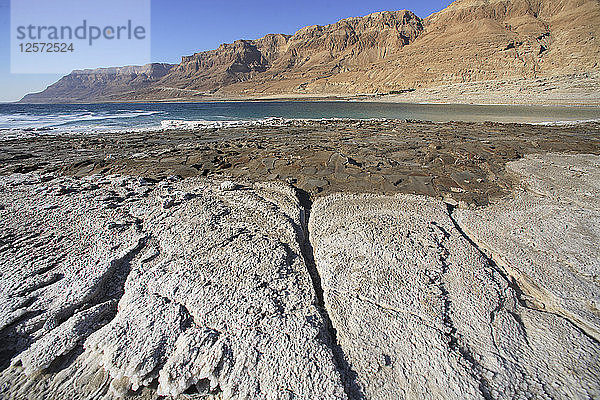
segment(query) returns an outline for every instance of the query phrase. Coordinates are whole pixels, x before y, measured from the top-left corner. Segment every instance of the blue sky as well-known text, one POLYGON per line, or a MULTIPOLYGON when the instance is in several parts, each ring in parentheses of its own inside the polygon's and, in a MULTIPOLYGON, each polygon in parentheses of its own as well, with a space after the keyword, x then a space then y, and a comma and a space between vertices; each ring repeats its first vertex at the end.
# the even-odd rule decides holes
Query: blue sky
MULTIPOLYGON (((448 6, 452 1, 429 0, 413 1, 401 0, 309 0, 297 1, 263 0, 248 1, 234 0, 225 1, 217 0, 152 0, 151 57, 153 62, 163 62, 178 63, 182 55, 189 55, 195 52, 212 49, 225 42, 231 42, 237 39, 256 39, 268 33, 284 33, 291 34, 304 26, 317 24, 322 25, 335 22, 340 19, 353 16, 360 16, 379 11, 409 9, 421 17, 425 17, 448 6)), ((12 101, 17 100, 27 93, 41 90, 58 79, 60 75, 10 74, 10 0, 0 0, 0 51, 2 55, 0 62, 0 101, 12 101)))

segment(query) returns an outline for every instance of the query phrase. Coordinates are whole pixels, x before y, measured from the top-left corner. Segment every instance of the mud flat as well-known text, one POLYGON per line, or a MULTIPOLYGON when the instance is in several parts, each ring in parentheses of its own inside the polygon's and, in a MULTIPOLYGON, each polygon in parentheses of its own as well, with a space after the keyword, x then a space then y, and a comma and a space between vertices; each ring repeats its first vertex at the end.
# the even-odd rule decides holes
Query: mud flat
POLYGON ((527 154, 552 152, 600 154, 600 124, 593 123, 564 126, 457 122, 441 124, 426 122, 390 120, 332 120, 314 121, 292 120, 272 120, 269 125, 257 126, 253 125, 216 128, 212 127, 157 131, 64 136, 54 136, 42 133, 34 137, 0 141, 0 175, 35 171, 39 173, 53 172, 80 177, 96 173, 141 176, 149 179, 160 180, 172 175, 184 177, 203 176, 222 176, 251 181, 284 181, 315 196, 341 192, 392 194, 396 193, 419 194, 478 205, 487 204, 490 198, 509 194, 514 183, 504 168, 507 162, 517 160, 527 154))
POLYGON ((599 186, 598 126, 550 127, 486 124, 437 124, 374 121, 351 125, 346 121, 336 125, 308 122, 291 126, 235 128, 213 131, 137 133, 82 137, 43 137, 3 143, 0 200, 0 397, 10 399, 212 398, 333 399, 445 398, 449 399, 590 398, 600 397, 600 374, 598 250, 599 186), (419 195, 416 185, 374 186, 375 171, 384 176, 395 168, 419 175, 434 168, 437 174, 419 195), (346 184, 344 193, 336 174, 356 169, 360 186, 346 184), (301 171, 311 166, 316 170, 307 176, 326 176, 327 184, 312 187, 301 171), (426 148, 435 151, 442 163, 420 162, 426 148), (403 147, 407 160, 390 166, 384 163, 403 147), (471 129, 484 136, 468 140, 471 129), (259 169, 267 154, 275 159, 259 169), (561 154, 545 153, 559 147, 561 154))

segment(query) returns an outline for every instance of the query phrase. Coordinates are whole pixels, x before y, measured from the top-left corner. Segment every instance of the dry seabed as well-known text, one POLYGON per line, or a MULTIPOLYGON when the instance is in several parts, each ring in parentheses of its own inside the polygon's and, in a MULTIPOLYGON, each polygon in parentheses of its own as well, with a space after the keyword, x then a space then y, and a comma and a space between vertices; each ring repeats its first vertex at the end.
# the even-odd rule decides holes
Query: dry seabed
POLYGON ((14 174, 0 178, 0 397, 11 399, 49 398, 110 399, 126 396, 148 399, 159 397, 245 399, 337 398, 398 399, 594 398, 600 396, 600 345, 598 341, 598 280, 599 156, 532 156, 508 165, 513 173, 529 176, 514 196, 481 209, 456 209, 430 197, 400 194, 396 196, 335 194, 317 199, 309 211, 291 187, 280 183, 232 183, 200 178, 154 181, 118 176, 59 177, 50 175, 14 174))

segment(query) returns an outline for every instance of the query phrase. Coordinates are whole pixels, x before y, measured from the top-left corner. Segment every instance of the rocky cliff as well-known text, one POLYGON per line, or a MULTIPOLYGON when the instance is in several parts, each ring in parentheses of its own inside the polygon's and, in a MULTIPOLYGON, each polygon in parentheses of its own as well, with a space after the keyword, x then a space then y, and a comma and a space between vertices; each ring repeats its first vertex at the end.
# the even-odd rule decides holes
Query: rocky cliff
POLYGON ((600 2, 596 0, 458 0, 445 9, 423 20, 410 11, 381 12, 362 17, 345 19, 331 25, 306 27, 291 35, 269 35, 257 40, 242 40, 222 45, 217 49, 183 57, 180 64, 170 69, 163 67, 164 74, 137 86, 137 79, 105 79, 114 75, 87 73, 84 80, 80 73, 75 72, 39 94, 26 96, 25 101, 58 101, 62 99, 96 101, 150 99, 188 99, 212 97, 258 97, 268 95, 302 95, 376 93, 390 93, 410 89, 468 82, 499 80, 533 79, 598 71, 600 55, 600 2))
POLYGON ((119 97, 129 97, 146 88, 168 74, 173 65, 162 63, 155 63, 142 66, 132 66, 108 68, 102 68, 90 70, 76 70, 65 76, 42 92, 25 95, 21 102, 31 103, 48 102, 64 102, 109 101, 119 97))

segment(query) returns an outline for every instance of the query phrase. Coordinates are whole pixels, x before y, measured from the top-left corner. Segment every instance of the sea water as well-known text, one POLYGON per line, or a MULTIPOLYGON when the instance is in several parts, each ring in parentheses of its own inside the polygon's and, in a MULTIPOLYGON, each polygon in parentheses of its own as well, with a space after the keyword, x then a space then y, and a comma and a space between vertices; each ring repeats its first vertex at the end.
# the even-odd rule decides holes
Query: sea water
POLYGON ((600 121, 600 107, 522 106, 492 105, 453 105, 328 101, 311 102, 299 101, 274 101, 270 102, 228 102, 172 103, 82 104, 71 105, 65 104, 32 105, 28 104, 0 104, 0 136, 8 137, 20 132, 34 134, 69 132, 98 132, 160 128, 163 121, 257 121, 272 117, 291 119, 320 119, 337 118, 360 119, 402 119, 441 122, 453 121, 480 122, 484 121, 547 124, 566 124, 587 121, 600 121))

